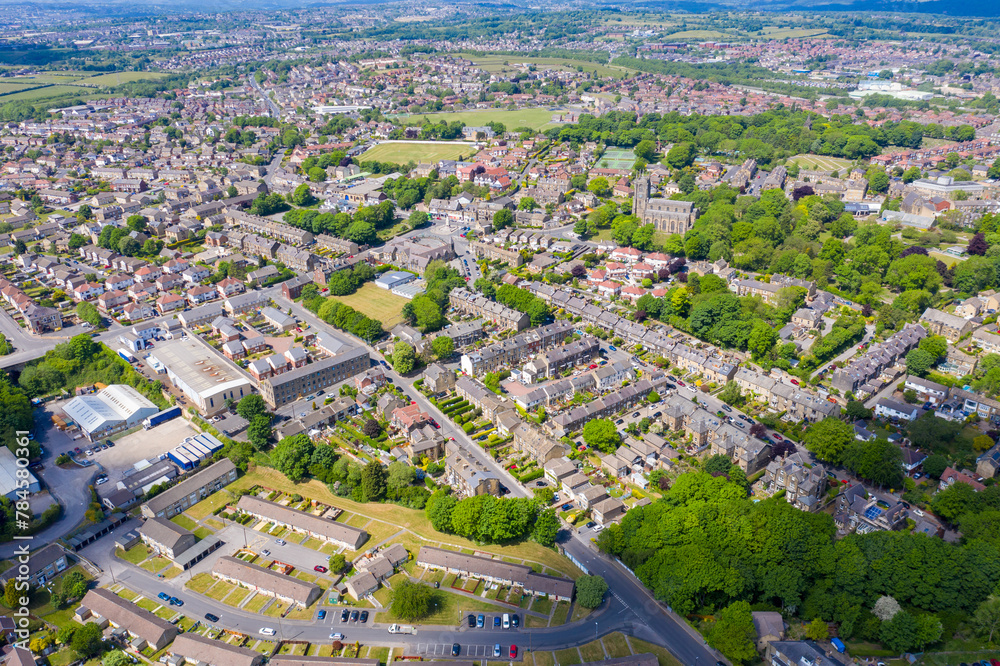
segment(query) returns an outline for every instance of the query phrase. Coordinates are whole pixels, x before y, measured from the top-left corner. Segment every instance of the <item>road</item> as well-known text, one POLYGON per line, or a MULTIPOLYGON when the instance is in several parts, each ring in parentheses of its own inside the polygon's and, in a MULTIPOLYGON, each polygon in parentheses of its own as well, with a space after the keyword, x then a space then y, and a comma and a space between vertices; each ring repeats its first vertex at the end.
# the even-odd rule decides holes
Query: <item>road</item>
POLYGON ((252 85, 258 92, 269 108, 269 116, 276 118, 280 118, 280 109, 268 95, 266 91, 261 86, 252 75, 249 79, 252 85))

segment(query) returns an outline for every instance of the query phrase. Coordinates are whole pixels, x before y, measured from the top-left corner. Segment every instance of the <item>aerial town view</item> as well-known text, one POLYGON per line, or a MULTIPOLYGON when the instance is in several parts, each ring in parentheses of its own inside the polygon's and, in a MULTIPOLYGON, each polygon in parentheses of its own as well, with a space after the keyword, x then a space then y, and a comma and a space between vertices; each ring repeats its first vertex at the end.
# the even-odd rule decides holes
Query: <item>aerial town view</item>
POLYGON ((284 0, 131 3, 120 0, 0 2, 0 666, 386 666, 411 662, 546 666, 1000 666, 1000 6, 983 0, 822 4, 808 0, 603 2, 284 0))

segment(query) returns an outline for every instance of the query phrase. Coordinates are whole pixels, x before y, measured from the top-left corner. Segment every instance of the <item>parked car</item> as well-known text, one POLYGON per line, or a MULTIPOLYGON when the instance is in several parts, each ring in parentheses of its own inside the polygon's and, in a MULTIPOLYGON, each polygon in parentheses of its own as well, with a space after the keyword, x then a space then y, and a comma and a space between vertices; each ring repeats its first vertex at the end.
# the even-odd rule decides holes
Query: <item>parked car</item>
POLYGON ((358 620, 359 616, 359 612, 357 610, 353 610, 350 615, 350 619, 352 622, 356 622, 358 620))
POLYGON ((184 605, 184 602, 176 597, 171 597, 169 602, 173 605, 179 606, 179 607, 184 605))
POLYGON ((500 657, 501 653, 501 649, 500 644, 495 644, 493 651, 493 656, 496 658, 500 657))
POLYGON ((333 641, 343 641, 345 636, 341 633, 337 632, 336 633, 332 633, 329 638, 333 641))
POLYGON ((509 657, 514 660, 517 656, 518 651, 517 650, 517 646, 512 644, 510 647, 509 652, 509 657))
POLYGON ((277 632, 272 628, 268 627, 264 627, 259 630, 260 634, 268 636, 274 636, 277 632))
POLYGON ((470 628, 475 628, 476 626, 476 619, 474 615, 473 614, 469 614, 467 620, 469 629, 470 628))
POLYGON ((95 485, 102 485, 108 481, 108 479, 106 478, 101 478, 97 480, 95 485))
POLYGON ((342 623, 347 621, 349 619, 349 615, 350 613, 348 609, 343 609, 341 615, 340 620, 342 623))
POLYGON ((586 523, 585 527, 589 529, 595 527, 596 523, 593 521, 588 521, 590 522, 586 523))
POLYGON ((326 618, 327 612, 325 609, 320 609, 317 614, 317 619, 319 620, 323 620, 326 618))
POLYGON ((359 621, 362 623, 366 623, 368 619, 369 615, 368 611, 361 611, 359 621))
POLYGON ((511 623, 514 628, 518 628, 519 626, 519 616, 516 614, 512 614, 511 617, 511 623))
POLYGON ((637 418, 640 416, 640 412, 637 411, 632 414, 632 418, 637 418))
POLYGON ((459 656, 460 652, 460 646, 458 643, 454 643, 451 650, 451 654, 456 657, 459 656))
POLYGON ((221 619, 217 616, 211 613, 206 613, 204 617, 210 622, 217 622, 221 619))
POLYGON ((158 599, 165 601, 169 601, 170 597, 171 596, 163 592, 161 592, 157 595, 158 599))
POLYGON ((562 511, 567 511, 571 509, 573 504, 569 503, 565 503, 561 508, 562 511))
POLYGON ((328 570, 327 568, 321 565, 318 565, 314 566, 314 571, 322 573, 326 573, 328 570))
POLYGON ((269 550, 265 549, 261 551, 261 554, 264 556, 270 556, 271 554, 269 550))
POLYGON ((482 614, 477 615, 476 626, 478 628, 483 628, 484 626, 485 620, 485 616, 482 614))

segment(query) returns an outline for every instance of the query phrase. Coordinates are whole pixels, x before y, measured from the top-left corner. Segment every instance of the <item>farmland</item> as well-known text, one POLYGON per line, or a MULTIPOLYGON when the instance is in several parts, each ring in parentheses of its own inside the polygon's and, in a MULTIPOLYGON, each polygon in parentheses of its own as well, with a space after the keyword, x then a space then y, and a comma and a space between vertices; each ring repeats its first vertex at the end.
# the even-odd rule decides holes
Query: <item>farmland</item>
POLYGON ((594 62, 555 57, 530 57, 515 55, 492 55, 458 54, 467 58, 483 69, 492 73, 503 73, 514 72, 518 70, 517 64, 529 64, 544 68, 553 68, 565 71, 574 71, 578 68, 603 78, 622 78, 629 70, 619 67, 613 67, 594 62))
POLYGON ((373 283, 367 282, 356 293, 346 296, 335 296, 336 300, 340 301, 370 317, 381 321, 386 331, 402 321, 402 308, 410 301, 378 287, 373 283))
POLYGON ((152 80, 164 78, 166 74, 155 72, 115 72, 104 74, 78 81, 78 85, 95 86, 114 86, 135 81, 148 80, 152 80))
POLYGON ((89 92, 85 89, 71 85, 51 85, 45 87, 18 92, 14 92, 0 96, 0 100, 6 102, 18 100, 29 101, 54 97, 62 95, 74 94, 85 95, 89 92))
POLYGON ((468 156, 476 152, 469 144, 457 143, 421 143, 401 141, 388 141, 381 143, 365 152, 360 158, 361 162, 369 160, 402 164, 412 161, 417 163, 426 162, 435 162, 442 159, 456 159, 460 156, 468 156))

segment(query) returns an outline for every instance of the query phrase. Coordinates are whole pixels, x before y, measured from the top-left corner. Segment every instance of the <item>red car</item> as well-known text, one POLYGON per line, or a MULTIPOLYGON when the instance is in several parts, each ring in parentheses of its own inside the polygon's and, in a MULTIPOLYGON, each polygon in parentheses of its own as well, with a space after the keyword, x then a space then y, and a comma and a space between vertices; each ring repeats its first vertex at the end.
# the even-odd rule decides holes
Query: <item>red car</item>
POLYGON ((776 440, 781 441, 783 440, 782 436, 776 433, 774 433, 773 436, 776 440))
POLYGON ((598 367, 598 365, 596 364, 590 364, 588 367, 588 369, 594 369, 598 367))
POLYGON ((517 647, 516 645, 512 645, 510 646, 509 655, 511 659, 513 659, 517 657, 517 647))
POLYGON ((680 381, 677 382, 677 383, 679 386, 686 387, 686 385, 684 382, 680 381))
POLYGON ((314 571, 322 573, 326 573, 328 570, 327 568, 321 565, 318 565, 314 566, 314 571))
POLYGON ((793 378, 793 379, 790 380, 793 384, 798 386, 799 385, 799 381, 798 380, 793 378))

